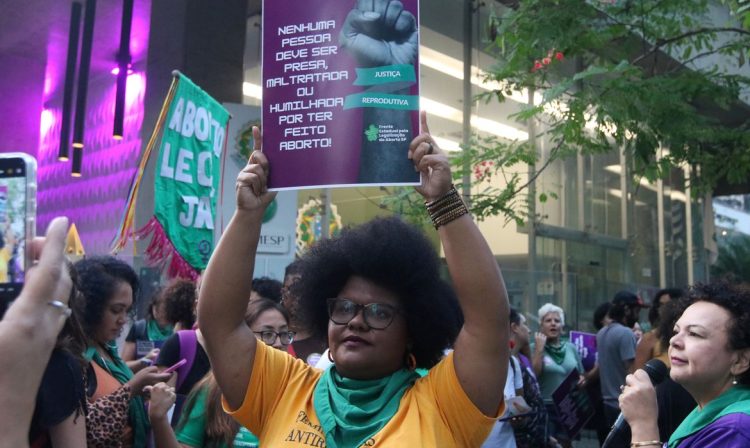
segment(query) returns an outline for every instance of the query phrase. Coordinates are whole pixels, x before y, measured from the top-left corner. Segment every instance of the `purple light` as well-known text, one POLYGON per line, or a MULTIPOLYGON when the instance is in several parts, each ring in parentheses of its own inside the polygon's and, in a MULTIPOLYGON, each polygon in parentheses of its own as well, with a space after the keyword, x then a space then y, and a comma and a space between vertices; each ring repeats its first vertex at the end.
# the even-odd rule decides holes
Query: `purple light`
POLYGON ((41 113, 40 122, 40 138, 43 140, 47 138, 48 134, 55 124, 55 115, 53 111, 49 109, 43 109, 41 113))
POLYGON ((128 109, 140 104, 141 108, 144 99, 146 83, 145 75, 141 73, 138 73, 133 76, 129 76, 127 81, 126 100, 126 105, 128 109))
MULTIPOLYGON (((112 75, 117 76, 119 73, 119 67, 114 67, 110 72, 112 75)), ((127 72, 128 76, 132 75, 134 72, 133 68, 132 70, 132 65, 129 64, 128 66, 128 70, 127 72)))

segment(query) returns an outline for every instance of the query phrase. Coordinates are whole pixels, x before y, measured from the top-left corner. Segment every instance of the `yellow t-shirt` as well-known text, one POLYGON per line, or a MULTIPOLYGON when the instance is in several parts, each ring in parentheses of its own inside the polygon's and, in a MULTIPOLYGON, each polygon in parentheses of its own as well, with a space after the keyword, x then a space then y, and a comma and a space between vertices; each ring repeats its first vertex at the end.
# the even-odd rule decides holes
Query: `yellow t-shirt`
MULTIPOLYGON (((232 411, 224 401, 224 409, 259 438, 261 446, 281 448, 326 447, 325 438, 313 406, 313 391, 323 372, 285 353, 258 342, 252 372, 243 402, 239 409, 232 411)), ((500 405, 495 418, 485 416, 468 398, 460 385, 454 369, 452 352, 405 392, 395 416, 362 447, 479 447, 488 435, 497 418, 504 413, 504 405, 500 405)))

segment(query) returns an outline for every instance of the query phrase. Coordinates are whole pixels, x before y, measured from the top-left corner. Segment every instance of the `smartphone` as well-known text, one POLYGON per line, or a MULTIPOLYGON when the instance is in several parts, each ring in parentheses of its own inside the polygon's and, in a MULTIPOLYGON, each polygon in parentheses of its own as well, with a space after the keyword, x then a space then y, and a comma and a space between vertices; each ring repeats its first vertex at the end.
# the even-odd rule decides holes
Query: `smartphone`
POLYGON ((173 365, 169 367, 162 372, 160 373, 171 373, 187 363, 187 360, 183 358, 179 361, 173 365))
POLYGON ((31 243, 36 233, 36 169, 37 165, 36 161, 32 156, 22 153, 2 153, 0 157, 0 299, 2 303, 2 314, 9 302, 16 298, 24 285, 27 271, 31 264, 31 243))

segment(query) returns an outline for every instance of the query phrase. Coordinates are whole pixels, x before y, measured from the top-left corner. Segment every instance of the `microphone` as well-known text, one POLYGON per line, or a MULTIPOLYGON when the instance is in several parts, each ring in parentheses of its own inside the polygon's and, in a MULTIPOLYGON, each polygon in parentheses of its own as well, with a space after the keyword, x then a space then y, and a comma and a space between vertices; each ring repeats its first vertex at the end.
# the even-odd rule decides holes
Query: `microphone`
MULTIPOLYGON (((642 369, 647 373, 653 385, 655 386, 659 384, 665 379, 668 374, 668 370, 665 364, 661 361, 657 359, 652 359, 647 362, 642 369)), ((602 448, 608 448, 613 442, 615 440, 621 436, 623 431, 628 427, 628 425, 624 418, 622 413, 620 413, 607 437, 602 445, 602 448)))

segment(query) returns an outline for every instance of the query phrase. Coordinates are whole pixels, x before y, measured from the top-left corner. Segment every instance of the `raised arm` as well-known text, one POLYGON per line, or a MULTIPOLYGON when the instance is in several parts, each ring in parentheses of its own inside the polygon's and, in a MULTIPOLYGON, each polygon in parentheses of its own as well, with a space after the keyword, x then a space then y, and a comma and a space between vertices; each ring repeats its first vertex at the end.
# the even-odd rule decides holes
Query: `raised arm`
POLYGON ((232 408, 237 408, 242 404, 251 372, 256 346, 256 338, 243 320, 250 295, 256 253, 264 210, 276 195, 267 191, 266 182, 268 171, 268 161, 260 151, 260 131, 253 127, 255 146, 249 162, 238 176, 236 187, 237 208, 218 244, 205 271, 199 299, 198 312, 200 327, 206 343, 205 348, 209 356, 214 374, 226 400, 232 408))
POLYGON ((0 432, 2 440, 1 446, 27 446, 28 435, 38 389, 58 335, 69 314, 68 305, 72 284, 64 257, 65 240, 68 228, 68 218, 55 218, 47 228, 46 241, 37 240, 33 243, 36 254, 41 253, 38 262, 27 274, 27 281, 19 296, 9 308, 0 323, 0 359, 5 361, 0 373, 0 432))
MULTIPOLYGON (((444 249, 449 270, 464 316, 465 322, 455 344, 454 363, 460 383, 470 399, 485 415, 495 416, 503 399, 503 390, 507 374, 509 354, 509 307, 506 289, 497 263, 487 243, 470 216, 466 214, 439 227, 438 232, 444 249)), ((417 189, 428 202, 434 201, 449 193, 451 186, 450 164, 446 156, 438 150, 428 131, 425 112, 421 117, 423 133, 412 141, 408 154, 422 174, 422 183, 417 189)))

